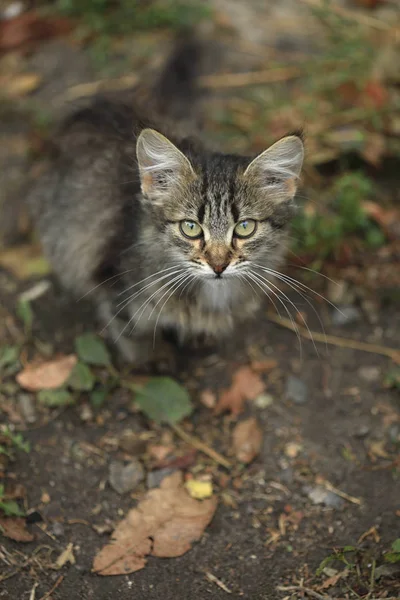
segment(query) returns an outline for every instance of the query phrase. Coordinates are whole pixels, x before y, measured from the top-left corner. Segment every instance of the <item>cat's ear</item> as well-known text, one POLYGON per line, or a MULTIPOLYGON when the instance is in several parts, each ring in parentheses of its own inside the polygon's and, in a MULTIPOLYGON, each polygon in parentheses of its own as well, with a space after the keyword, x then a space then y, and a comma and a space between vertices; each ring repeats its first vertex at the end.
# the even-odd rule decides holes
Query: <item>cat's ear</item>
POLYGON ((255 184, 271 194, 277 201, 281 201, 291 198, 295 195, 304 157, 304 147, 301 138, 295 135, 290 135, 278 141, 269 148, 256 157, 247 168, 244 174, 244 178, 250 180, 255 184))
POLYGON ((136 150, 141 182, 141 188, 143 193, 146 197, 158 199, 169 190, 171 184, 176 183, 182 176, 194 175, 194 171, 187 157, 171 142, 164 136, 158 132, 152 129, 144 129, 140 134, 137 140, 136 150))

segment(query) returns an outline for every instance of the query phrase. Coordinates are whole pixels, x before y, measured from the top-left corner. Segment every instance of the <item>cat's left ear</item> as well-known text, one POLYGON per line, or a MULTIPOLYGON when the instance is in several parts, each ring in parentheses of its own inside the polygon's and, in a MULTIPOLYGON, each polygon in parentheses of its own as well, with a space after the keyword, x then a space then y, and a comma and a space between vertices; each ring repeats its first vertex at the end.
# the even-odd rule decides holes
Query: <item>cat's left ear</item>
POLYGON ((251 181, 266 192, 270 192, 276 197, 277 201, 281 201, 291 198, 295 195, 304 157, 304 147, 301 138, 295 135, 291 135, 280 140, 256 157, 249 165, 244 173, 244 178, 251 181))

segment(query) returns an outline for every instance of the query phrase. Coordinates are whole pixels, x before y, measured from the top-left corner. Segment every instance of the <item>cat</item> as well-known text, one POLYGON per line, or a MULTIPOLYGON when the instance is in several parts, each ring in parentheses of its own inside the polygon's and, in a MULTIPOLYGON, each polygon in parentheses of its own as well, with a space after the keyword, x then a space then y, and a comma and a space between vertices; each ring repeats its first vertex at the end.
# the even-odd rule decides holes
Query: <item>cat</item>
POLYGON ((160 333, 172 329, 181 343, 205 337, 216 339, 227 338, 234 327, 255 316, 261 304, 257 287, 274 295, 273 272, 283 259, 287 231, 294 209, 294 198, 302 166, 304 151, 301 134, 288 135, 255 157, 232 155, 209 150, 196 133, 187 131, 187 123, 195 110, 197 49, 193 40, 180 44, 158 79, 146 108, 132 100, 132 94, 100 96, 67 118, 53 142, 53 155, 49 166, 30 195, 29 206, 45 252, 63 286, 78 298, 87 295, 92 299, 105 330, 118 346, 124 358, 135 365, 147 363, 159 345, 160 333))

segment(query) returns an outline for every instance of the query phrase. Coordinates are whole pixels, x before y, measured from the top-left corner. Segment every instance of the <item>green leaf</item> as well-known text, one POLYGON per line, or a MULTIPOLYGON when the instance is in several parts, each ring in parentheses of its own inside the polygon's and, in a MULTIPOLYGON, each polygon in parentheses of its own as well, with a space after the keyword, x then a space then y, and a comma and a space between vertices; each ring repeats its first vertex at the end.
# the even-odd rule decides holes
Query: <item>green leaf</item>
POLYGON ((193 407, 187 391, 173 379, 166 377, 158 377, 150 379, 143 387, 133 386, 136 393, 135 399, 146 416, 158 423, 167 423, 174 424, 191 414, 193 407))
POLYGON ((6 516, 24 516, 25 513, 22 511, 16 502, 11 500, 9 501, 0 500, 0 510, 3 511, 6 516))
POLYGON ((18 361, 19 357, 19 346, 6 346, 0 349, 0 368, 6 367, 18 361))
POLYGON ((61 388, 62 389, 50 390, 41 390, 38 394, 38 400, 40 403, 50 407, 64 406, 72 404, 74 401, 72 394, 66 390, 61 388))
POLYGON ((90 391, 94 388, 95 378, 89 367, 85 363, 78 362, 74 367, 66 384, 68 386, 77 391, 90 391))
POLYGON ((104 388, 102 388, 92 392, 90 396, 90 401, 93 408, 100 408, 104 403, 108 394, 109 390, 104 388))
POLYGON ((30 452, 30 443, 27 441, 25 441, 21 433, 13 433, 8 427, 3 431, 2 432, 3 436, 8 437, 6 438, 10 439, 13 444, 17 449, 25 452, 28 453, 30 452))
POLYGON ((30 302, 25 300, 20 300, 17 305, 16 310, 17 316, 20 318, 24 325, 25 333, 28 334, 30 333, 32 329, 33 317, 33 313, 30 302))
POLYGON ((398 538, 393 542, 391 547, 393 552, 400 553, 400 538, 398 538))
POLYGON ((79 357, 83 362, 91 365, 102 366, 107 366, 111 364, 111 358, 105 343, 96 335, 89 333, 81 336, 76 339, 76 350, 79 357))

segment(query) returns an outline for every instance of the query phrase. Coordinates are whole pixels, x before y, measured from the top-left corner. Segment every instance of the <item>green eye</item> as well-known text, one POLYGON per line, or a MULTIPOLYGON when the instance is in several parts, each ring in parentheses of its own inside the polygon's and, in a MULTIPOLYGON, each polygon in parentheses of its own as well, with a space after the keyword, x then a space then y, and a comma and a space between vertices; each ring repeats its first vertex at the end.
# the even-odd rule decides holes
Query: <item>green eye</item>
POLYGON ((251 236, 255 233, 257 225, 255 220, 248 219, 238 223, 235 227, 234 232, 235 236, 242 238, 247 238, 251 236))
POLYGON ((188 220, 180 221, 180 230, 182 234, 186 237, 193 239, 199 238, 203 233, 201 226, 197 223, 193 221, 188 220))

